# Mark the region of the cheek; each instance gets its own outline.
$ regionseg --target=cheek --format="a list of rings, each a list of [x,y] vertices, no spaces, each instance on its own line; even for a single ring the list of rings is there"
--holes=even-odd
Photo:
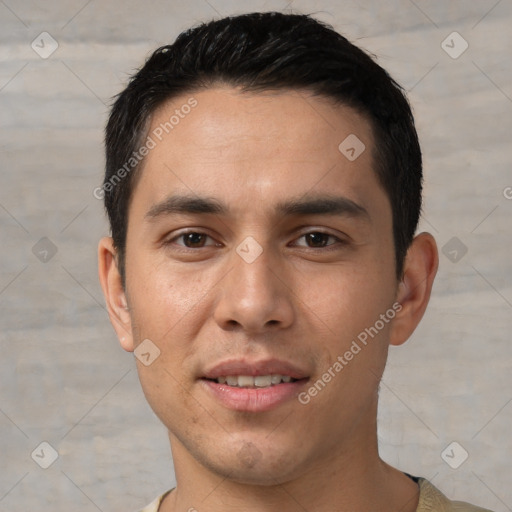
[[[319,271],[310,279],[297,282],[297,295],[305,306],[305,311],[315,324],[341,345],[349,339],[356,337],[361,330],[374,324],[380,314],[385,312],[390,306],[393,299],[393,285],[389,279],[383,280],[384,273],[375,268],[348,264],[327,268]]]
[[[183,322],[186,318],[195,314],[211,285],[201,272],[193,272],[173,264],[163,255],[144,255],[134,256],[127,268],[127,287],[133,319],[137,327],[139,336],[153,337],[157,340],[163,340],[173,338],[173,331],[182,329]]]
[[[327,409],[333,416],[333,422],[344,423],[347,411],[362,411],[375,400],[379,381],[387,361],[389,323],[383,322],[380,315],[385,314],[393,304],[393,278],[384,279],[385,273],[365,266],[360,269],[349,265],[319,275],[303,287],[301,294],[307,307],[304,311],[306,322],[312,330],[311,334],[315,339],[315,351],[318,357],[317,373],[311,384],[308,393],[314,403],[313,407],[320,415],[324,415]],[[334,412],[328,404],[337,404]]]
[[[149,367],[145,367],[138,362],[138,372],[140,383],[147,401],[154,412],[164,424],[169,428],[185,423],[193,424],[199,422],[201,417],[204,412],[193,399],[191,394],[187,391],[188,386],[184,379],[183,375],[170,365],[171,354],[166,355],[164,353]],[[187,411],[186,415],[176,414],[176,411]]]

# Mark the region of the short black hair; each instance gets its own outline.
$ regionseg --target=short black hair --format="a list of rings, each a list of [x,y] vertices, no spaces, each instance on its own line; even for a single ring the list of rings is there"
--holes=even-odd
[[[218,84],[224,84],[248,91],[296,90],[309,92],[353,108],[370,120],[375,141],[373,150],[374,170],[391,203],[397,278],[402,276],[405,256],[416,231],[422,204],[422,158],[412,112],[404,91],[370,55],[350,42],[331,27],[308,15],[266,12],[239,15],[203,23],[181,33],[173,44],[160,47],[149,58],[144,65],[130,80],[127,86],[115,99],[106,128],[106,169],[102,190],[118,260],[118,267],[125,284],[124,266],[129,204],[142,161],[138,150],[146,135],[152,114],[165,102],[178,96]]]

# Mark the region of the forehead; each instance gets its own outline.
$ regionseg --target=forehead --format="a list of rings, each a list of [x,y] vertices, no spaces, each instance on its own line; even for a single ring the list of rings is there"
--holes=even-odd
[[[311,95],[304,91],[244,92],[228,87],[217,87],[179,96],[167,102],[153,113],[148,135],[152,140],[152,148],[145,158],[134,196],[138,196],[145,202],[159,202],[171,193],[210,195],[232,204],[234,212],[258,201],[260,207],[281,202],[288,196],[296,197],[306,193],[333,192],[337,189],[351,195],[350,199],[363,203],[368,192],[380,188],[375,174],[372,153],[374,143],[370,122],[352,108],[336,104],[329,99]]]

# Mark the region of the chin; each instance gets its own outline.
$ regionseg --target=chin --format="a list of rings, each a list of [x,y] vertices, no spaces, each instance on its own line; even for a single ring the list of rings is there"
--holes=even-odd
[[[300,472],[301,465],[297,459],[297,450],[286,449],[283,445],[279,446],[269,446],[267,442],[259,446],[256,442],[246,441],[231,442],[221,454],[211,453],[205,456],[203,452],[200,462],[211,471],[227,479],[241,484],[266,486],[279,485],[292,480],[297,477]]]

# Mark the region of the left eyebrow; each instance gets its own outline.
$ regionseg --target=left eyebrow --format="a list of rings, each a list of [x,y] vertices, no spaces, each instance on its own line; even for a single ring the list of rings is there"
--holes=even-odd
[[[294,199],[276,204],[276,209],[277,213],[283,216],[298,215],[336,215],[359,218],[365,218],[370,221],[370,216],[367,210],[361,205],[348,198],[341,196],[321,196],[308,199]]]

